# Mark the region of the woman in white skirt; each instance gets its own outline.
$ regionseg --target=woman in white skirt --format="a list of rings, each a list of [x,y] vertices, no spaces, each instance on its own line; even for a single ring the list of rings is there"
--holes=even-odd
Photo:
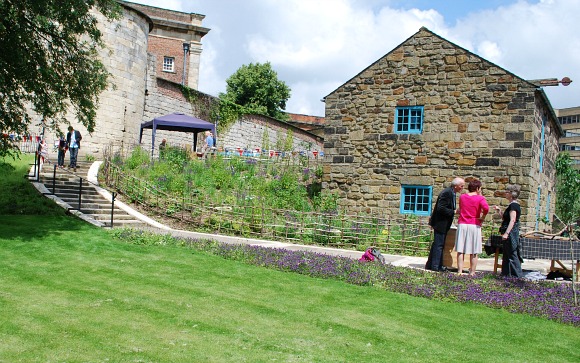
[[[468,185],[468,192],[460,196],[459,201],[459,213],[457,234],[456,236],[455,247],[457,254],[458,273],[463,274],[464,257],[465,253],[470,255],[470,262],[469,275],[472,276],[475,274],[478,258],[478,254],[482,253],[482,238],[481,227],[482,223],[489,211],[489,206],[484,196],[482,196],[481,189],[482,184],[478,179],[472,179]]]

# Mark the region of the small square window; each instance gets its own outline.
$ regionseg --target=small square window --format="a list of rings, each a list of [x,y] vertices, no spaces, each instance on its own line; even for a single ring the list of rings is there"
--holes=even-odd
[[[422,133],[423,119],[424,109],[423,111],[423,106],[413,106],[409,107],[396,107],[395,126],[395,133],[406,134],[418,134]]]
[[[174,71],[175,59],[176,58],[170,57],[164,57],[163,66],[163,71],[168,72],[172,72]]]
[[[432,186],[403,185],[401,190],[400,213],[405,214],[413,214],[421,216],[427,216],[430,214],[432,195]]]

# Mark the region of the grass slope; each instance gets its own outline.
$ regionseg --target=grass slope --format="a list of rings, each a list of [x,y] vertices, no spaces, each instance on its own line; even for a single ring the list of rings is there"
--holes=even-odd
[[[34,163],[34,155],[26,154],[21,154],[21,159],[15,160],[5,160],[4,162],[0,158],[0,215],[32,215],[61,216],[65,215],[65,210],[57,206],[54,202],[47,198],[43,198],[25,176],[29,173],[31,167]],[[46,167],[51,167],[51,165],[46,165]]]
[[[68,217],[0,216],[0,362],[336,362],[421,362],[425,361],[512,362],[580,362],[580,329],[541,319],[468,304],[446,303],[386,292],[375,288],[352,286],[338,281],[322,280],[250,266],[178,247],[138,246],[112,240],[107,232]]]

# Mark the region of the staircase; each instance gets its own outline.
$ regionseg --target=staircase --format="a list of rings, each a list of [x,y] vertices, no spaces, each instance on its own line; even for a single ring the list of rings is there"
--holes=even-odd
[[[79,210],[81,214],[100,223],[105,227],[111,228],[111,202],[101,195],[93,184],[88,182],[87,175],[92,162],[80,162],[79,160],[76,173],[72,169],[64,168],[57,168],[54,180],[54,193],[55,197],[65,203],[65,207],[72,211]],[[113,228],[127,227],[136,228],[147,226],[147,223],[137,218],[121,209],[115,204],[113,211]],[[40,181],[48,191],[48,193],[53,193],[53,186],[54,164],[45,164],[40,174]],[[81,177],[82,179],[82,193],[80,193],[80,211],[79,208],[79,191],[81,188]]]

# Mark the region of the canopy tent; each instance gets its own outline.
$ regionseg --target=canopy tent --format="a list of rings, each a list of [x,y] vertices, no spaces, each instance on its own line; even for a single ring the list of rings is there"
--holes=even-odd
[[[215,125],[209,122],[181,113],[173,113],[171,114],[155,118],[151,121],[145,122],[141,124],[139,143],[141,143],[144,129],[152,129],[152,148],[151,153],[152,157],[155,147],[155,136],[157,130],[162,130],[186,132],[194,132],[193,143],[193,150],[197,150],[197,136],[199,132],[210,131],[215,135]]]

